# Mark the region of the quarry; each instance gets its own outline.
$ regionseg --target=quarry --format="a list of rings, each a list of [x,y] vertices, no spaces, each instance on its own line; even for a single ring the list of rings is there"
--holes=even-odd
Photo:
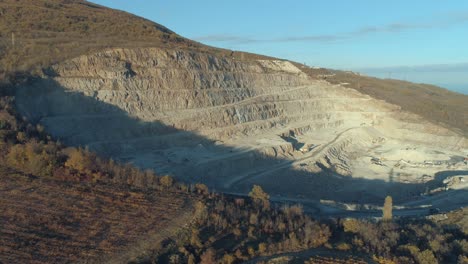
[[[150,1],[134,2],[99,0],[0,0],[0,263],[415,263],[468,263],[468,95],[451,90],[464,69],[463,51],[462,22],[449,15],[468,9],[460,3],[418,5],[395,3],[290,2],[258,3],[235,1],[218,5],[208,1]]]
[[[247,194],[254,184],[261,185],[275,201],[300,202],[314,210],[333,212],[343,207],[321,202],[326,200],[335,203],[361,205],[381,205],[386,195],[391,195],[396,205],[409,208],[406,213],[421,213],[429,205],[448,210],[468,205],[468,197],[461,192],[467,188],[468,164],[468,142],[462,133],[428,121],[397,106],[376,99],[340,84],[331,84],[325,80],[312,78],[288,61],[276,60],[245,60],[190,51],[152,48],[135,48],[131,49],[110,49],[61,62],[48,69],[43,77],[22,86],[16,93],[17,108],[25,118],[44,127],[53,137],[68,145],[85,147],[102,155],[124,163],[131,163],[141,168],[154,170],[158,175],[170,175],[189,183],[204,183],[214,190],[226,193]]]

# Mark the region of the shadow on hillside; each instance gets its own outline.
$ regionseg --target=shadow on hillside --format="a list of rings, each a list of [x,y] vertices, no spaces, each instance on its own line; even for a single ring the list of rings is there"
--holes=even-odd
[[[455,171],[440,171],[435,174],[434,181],[441,183],[446,179],[453,176],[462,176],[467,175],[468,177],[468,170],[457,170]]]
[[[32,122],[44,125],[47,131],[57,139],[67,144],[77,146],[86,146],[104,156],[122,162],[130,162],[142,168],[153,168],[157,174],[169,174],[184,182],[203,182],[215,190],[228,193],[247,194],[254,184],[259,184],[270,194],[280,200],[284,198],[292,202],[307,199],[317,200],[322,199],[343,202],[382,204],[385,195],[391,195],[397,203],[408,197],[418,197],[429,186],[441,186],[442,182],[441,175],[449,175],[453,172],[441,172],[435,180],[425,184],[405,184],[396,182],[358,178],[341,175],[326,169],[319,173],[312,173],[292,167],[290,160],[271,157],[255,151],[243,152],[239,149],[223,145],[192,132],[179,130],[168,124],[164,124],[158,121],[146,122],[130,116],[123,110],[113,105],[97,100],[93,94],[88,95],[67,91],[52,79],[37,79],[28,86],[20,87],[17,91],[17,106],[19,111]],[[279,168],[272,173],[263,173],[275,167]],[[239,181],[232,181],[233,177],[240,177]],[[234,183],[230,186],[226,185],[229,181]],[[205,154],[207,159],[200,159]]]

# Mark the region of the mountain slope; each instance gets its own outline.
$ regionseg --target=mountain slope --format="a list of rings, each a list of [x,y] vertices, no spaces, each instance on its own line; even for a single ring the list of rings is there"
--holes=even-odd
[[[102,155],[191,181],[201,181],[224,191],[246,193],[253,184],[263,183],[278,195],[303,196],[332,199],[377,201],[386,193],[375,193],[376,186],[403,198],[420,193],[431,180],[431,188],[439,187],[440,181],[436,176],[441,170],[461,170],[460,158],[465,156],[467,142],[459,128],[464,129],[466,121],[465,100],[431,87],[416,85],[402,87],[400,82],[374,79],[341,72],[324,70],[315,71],[285,61],[208,47],[181,37],[162,26],[128,14],[80,1],[51,1],[17,2],[9,0],[1,2],[9,30],[31,38],[17,38],[17,44],[3,58],[16,58],[19,62],[9,67],[13,72],[32,65],[46,67],[27,83],[15,88],[17,110],[31,121],[41,124],[56,138],[74,146],[86,146]],[[373,156],[388,160],[388,165],[380,167],[371,166]],[[411,172],[400,164],[400,159],[415,163]],[[299,180],[289,187],[283,184],[291,175]],[[452,125],[444,127],[439,124],[444,114]],[[425,168],[427,159],[444,165]],[[342,177],[335,180],[325,175],[330,171]],[[42,45],[50,46],[43,52],[32,53]],[[414,149],[413,154],[401,146],[406,144]],[[407,193],[395,191],[400,188],[409,188]],[[365,182],[351,176],[363,175]],[[337,188],[342,192],[335,194],[328,191]],[[326,80],[313,76],[326,74]],[[71,50],[68,44],[80,46]],[[60,62],[51,63],[49,57]],[[41,21],[37,26],[30,21]],[[17,56],[12,56],[16,52],[24,52]]]
[[[0,5],[0,65],[0,79],[20,71],[41,73],[41,68],[45,68],[56,62],[105,48],[114,47],[148,47],[181,48],[246,58],[253,57],[263,57],[254,54],[240,53],[209,47],[182,37],[158,24],[125,12],[114,10],[85,1],[65,0],[1,0]]]
[[[56,0],[2,0],[0,4],[0,73],[0,81],[5,81],[21,72],[39,74],[53,63],[106,48],[119,47],[119,48],[144,47],[181,48],[187,50],[203,52],[223,57],[242,59],[273,59],[266,56],[213,48],[184,38],[161,25],[127,13],[110,9],[84,1]],[[350,73],[324,69],[314,69],[294,64],[313,77],[321,76],[331,83],[349,83],[349,86],[371,96],[401,106],[405,110],[415,113],[437,123],[441,122],[466,134],[468,130],[468,96],[454,93],[431,85],[416,84],[394,80],[384,80],[360,76]]]
[[[201,52],[178,49],[144,48],[116,48],[85,55],[53,65],[44,77],[19,87],[16,94],[16,105],[20,113],[32,121],[40,123],[52,135],[69,145],[84,146],[102,155],[124,162],[130,162],[142,168],[155,170],[161,174],[169,174],[185,181],[202,182],[217,190],[247,194],[253,184],[260,184],[276,197],[338,200],[344,202],[376,203],[390,193],[397,201],[408,201],[428,189],[439,188],[443,180],[436,176],[443,170],[461,171],[466,167],[463,161],[468,143],[464,136],[402,109],[397,105],[378,100],[346,86],[313,79],[289,62],[276,60],[241,60]],[[373,157],[383,160],[382,166],[374,166]],[[411,163],[410,170],[400,160]],[[435,164],[428,167],[425,161],[431,161]],[[338,175],[332,178],[329,173]]]
[[[415,113],[433,122],[443,124],[451,129],[455,129],[468,136],[468,96],[463,94],[450,91],[433,85],[413,83],[399,80],[380,79],[362,75],[352,72],[348,72],[319,68],[310,68],[299,64],[295,64],[302,70],[308,74],[313,78],[326,80],[335,84],[341,84],[346,83],[346,87],[352,88],[369,95],[377,99],[384,100],[392,104],[401,106],[403,110]]]
[[[131,15],[80,1],[20,1],[2,0],[0,4],[3,47],[1,58],[8,68],[2,72],[10,79],[9,92],[0,94],[0,262],[123,262],[128,259],[143,263],[240,263],[256,257],[303,250],[310,257],[324,250],[306,251],[325,245],[327,254],[339,248],[342,257],[359,252],[365,260],[371,255],[382,261],[391,260],[398,263],[452,263],[466,259],[466,237],[456,229],[444,227],[422,219],[429,211],[425,204],[434,204],[445,212],[468,204],[462,180],[468,170],[463,162],[467,147],[466,137],[404,110],[398,105],[379,100],[346,86],[310,77],[305,70],[286,61],[208,47],[182,38],[161,26]],[[388,223],[361,221],[316,221],[310,217],[379,217],[382,198],[387,195],[394,196],[394,217],[410,216],[419,219],[409,223],[404,219]],[[236,194],[221,194],[207,188],[201,180],[222,191]],[[165,173],[184,179],[184,183],[175,182]],[[284,202],[291,204],[301,202],[304,206],[283,206]],[[15,33],[15,47],[10,38],[13,29]],[[253,200],[245,196],[251,189]]]

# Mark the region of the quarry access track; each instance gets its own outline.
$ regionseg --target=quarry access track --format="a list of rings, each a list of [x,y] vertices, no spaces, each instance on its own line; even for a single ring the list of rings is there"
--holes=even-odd
[[[226,182],[223,187],[227,189],[231,188],[233,185],[248,179],[270,174],[276,171],[287,168],[295,164],[303,162],[317,157],[321,154],[323,154],[323,151],[338,141],[342,135],[352,130],[359,129],[363,127],[353,127],[345,130],[337,134],[335,138],[331,141],[325,144],[320,146],[313,150],[307,155],[303,157],[298,159],[285,161],[274,166],[269,166],[271,167],[265,169],[236,176]]]

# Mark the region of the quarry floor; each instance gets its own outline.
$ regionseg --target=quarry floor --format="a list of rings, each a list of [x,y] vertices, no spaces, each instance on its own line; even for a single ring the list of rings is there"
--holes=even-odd
[[[304,134],[291,136],[285,139],[280,132],[283,128],[256,136],[233,138],[224,142],[216,142],[216,144],[231,147],[219,149],[214,145],[199,145],[193,148],[180,148],[166,152],[161,156],[145,156],[142,160],[139,155],[125,158],[143,167],[153,167],[157,171],[166,165],[170,174],[174,169],[170,168],[179,162],[186,165],[194,163],[197,168],[212,167],[221,171],[223,166],[235,167],[229,171],[229,176],[204,178],[196,174],[192,177],[183,179],[195,182],[200,181],[205,183],[215,190],[231,194],[246,195],[254,184],[262,186],[271,196],[274,202],[303,204],[305,210],[326,217],[379,217],[381,213],[381,206],[386,195],[392,195],[396,207],[393,213],[397,216],[426,216],[431,208],[439,208],[446,211],[468,206],[468,166],[464,160],[464,156],[468,155],[467,150],[445,148],[424,143],[388,137],[379,133],[377,129],[371,126],[362,125],[343,129],[327,128]],[[266,158],[269,162],[260,161],[263,165],[250,166],[243,161],[250,158],[256,160],[256,153],[287,144],[291,144],[290,150],[271,158]],[[348,145],[338,149],[342,155],[334,160],[329,168],[325,160],[333,148],[348,141]],[[360,135],[374,133],[373,141],[362,144],[357,143]],[[338,173],[337,164],[345,168],[344,173]]]

